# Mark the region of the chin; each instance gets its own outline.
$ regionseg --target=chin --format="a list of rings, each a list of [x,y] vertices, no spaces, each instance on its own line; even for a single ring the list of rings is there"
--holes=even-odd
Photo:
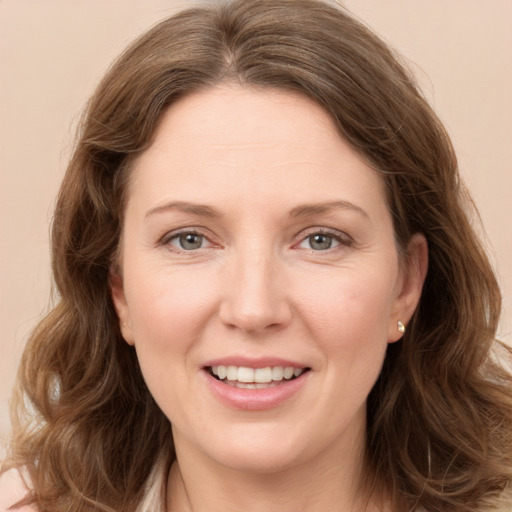
[[[322,447],[316,445],[310,437],[308,444],[304,442],[304,436],[292,436],[287,432],[277,432],[272,428],[264,435],[260,430],[260,435],[251,435],[250,429],[245,435],[237,434],[232,434],[223,442],[219,441],[209,446],[208,454],[211,459],[223,466],[239,472],[258,474],[272,474],[288,470],[301,464],[312,458],[317,451],[321,451]]]
[[[249,474],[270,475],[286,471],[301,464],[301,461],[297,454],[288,452],[282,453],[271,452],[267,449],[262,449],[257,451],[249,450],[245,450],[229,451],[228,453],[220,454],[217,459],[220,464],[234,471]]]

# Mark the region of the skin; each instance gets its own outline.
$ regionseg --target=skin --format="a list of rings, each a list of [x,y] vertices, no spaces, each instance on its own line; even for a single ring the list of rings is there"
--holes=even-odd
[[[409,244],[407,264],[400,261],[381,176],[367,166],[337,132],[332,120],[320,107],[305,97],[284,91],[251,89],[226,84],[185,97],[164,112],[151,146],[135,161],[126,210],[119,269],[112,278],[112,294],[125,340],[135,347],[148,387],[173,426],[177,458],[169,476],[168,511],[218,511],[384,510],[383,501],[362,502],[358,488],[365,437],[366,399],[379,374],[388,344],[400,340],[396,321],[408,322],[419,300],[427,266],[427,247],[423,235],[415,235]],[[300,390],[276,407],[256,411],[230,407],[216,398],[206,384],[205,361],[230,356],[289,358],[310,369]],[[198,248],[183,247],[183,232],[194,232]]]

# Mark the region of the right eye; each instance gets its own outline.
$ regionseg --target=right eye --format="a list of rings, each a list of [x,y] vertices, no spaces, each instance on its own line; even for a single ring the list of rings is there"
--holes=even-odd
[[[308,236],[301,244],[301,248],[305,244],[307,244],[307,248],[311,249],[315,251],[324,251],[336,247],[341,243],[337,240],[332,235],[323,233],[317,233]]]
[[[181,251],[192,251],[200,249],[207,247],[209,243],[207,239],[201,234],[194,232],[181,232],[169,237],[168,239],[164,242]]]

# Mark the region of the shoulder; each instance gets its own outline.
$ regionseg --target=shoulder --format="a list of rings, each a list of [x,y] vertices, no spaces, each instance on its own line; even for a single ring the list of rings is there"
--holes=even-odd
[[[37,512],[37,508],[26,505],[16,509],[10,509],[13,505],[25,497],[28,492],[28,489],[19,472],[17,469],[12,469],[0,475],[0,512]]]

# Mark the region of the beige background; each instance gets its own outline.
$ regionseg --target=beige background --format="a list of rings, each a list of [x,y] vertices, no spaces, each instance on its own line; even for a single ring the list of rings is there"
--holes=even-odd
[[[82,105],[113,58],[137,35],[154,23],[184,5],[193,5],[194,1],[156,0],[0,0],[0,323],[2,331],[0,342],[0,436],[8,431],[7,404],[20,354],[28,333],[47,306],[50,288],[48,241],[48,229],[54,199],[72,146],[74,130]],[[462,172],[480,210],[488,238],[488,246],[502,285],[505,298],[500,337],[512,343],[512,169],[512,65],[512,1],[503,0],[346,0],[345,5],[370,25],[409,60],[428,97],[447,126],[459,155]]]

